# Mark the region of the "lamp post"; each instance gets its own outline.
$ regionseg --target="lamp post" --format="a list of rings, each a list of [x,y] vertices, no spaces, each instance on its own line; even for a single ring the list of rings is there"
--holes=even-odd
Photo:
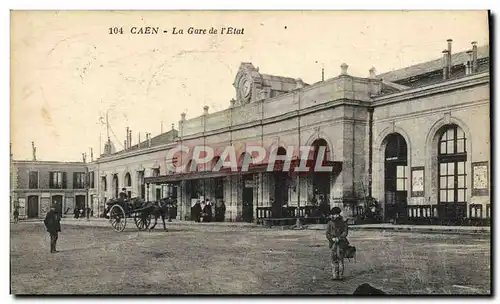
[[[90,176],[89,171],[87,166],[86,168],[86,176],[85,181],[86,199],[86,210],[85,208],[86,220],[89,221],[90,221],[89,204],[89,190]]]

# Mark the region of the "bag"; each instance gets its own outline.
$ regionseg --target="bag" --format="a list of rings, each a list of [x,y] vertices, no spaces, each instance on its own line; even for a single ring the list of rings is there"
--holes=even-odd
[[[345,251],[345,258],[351,259],[349,258],[354,258],[356,253],[356,247],[351,245],[348,245],[348,246]]]

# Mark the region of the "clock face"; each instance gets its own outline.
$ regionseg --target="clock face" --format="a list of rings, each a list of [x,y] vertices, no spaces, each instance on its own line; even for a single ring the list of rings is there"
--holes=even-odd
[[[249,79],[244,78],[241,83],[240,88],[241,97],[246,100],[249,98],[251,91],[251,85],[250,81],[247,80]]]

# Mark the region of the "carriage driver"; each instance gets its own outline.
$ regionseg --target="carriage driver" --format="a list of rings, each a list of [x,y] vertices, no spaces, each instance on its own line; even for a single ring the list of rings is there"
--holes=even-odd
[[[128,199],[128,195],[126,191],[126,188],[122,188],[122,190],[119,194],[119,199],[123,201],[124,201]]]

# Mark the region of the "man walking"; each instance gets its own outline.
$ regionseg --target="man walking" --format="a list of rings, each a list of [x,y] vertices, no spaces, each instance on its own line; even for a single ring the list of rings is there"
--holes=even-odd
[[[348,228],[347,221],[340,215],[341,211],[340,207],[335,207],[331,209],[332,216],[328,223],[326,231],[326,236],[329,242],[329,247],[331,250],[331,260],[333,279],[336,280],[343,280],[344,264],[344,260],[345,252],[348,247],[349,243],[347,239],[348,232]]]
[[[14,223],[18,223],[19,219],[19,213],[18,208],[15,208],[13,215],[14,217]]]
[[[56,212],[56,206],[52,205],[49,212],[47,214],[44,221],[45,226],[50,235],[50,252],[53,253],[58,252],[56,249],[56,245],[58,237],[58,233],[61,231],[60,220],[61,219],[59,213]]]

